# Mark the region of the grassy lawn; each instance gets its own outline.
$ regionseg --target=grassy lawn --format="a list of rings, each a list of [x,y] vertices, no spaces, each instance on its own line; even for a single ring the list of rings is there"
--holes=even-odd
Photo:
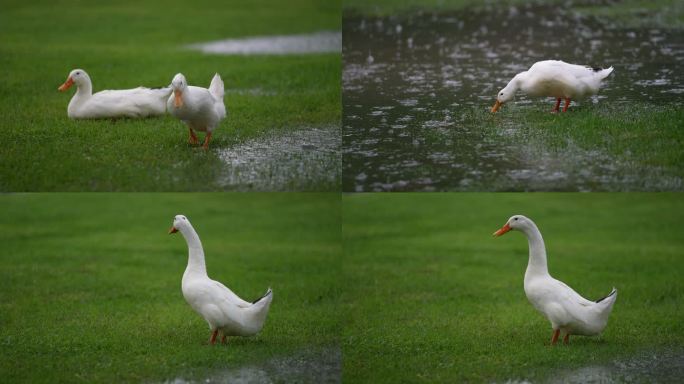
[[[225,167],[218,155],[218,150],[267,134],[340,122],[341,117],[340,90],[340,54],[268,56],[230,56],[208,55],[182,49],[185,44],[234,37],[302,33],[341,29],[340,4],[336,2],[215,1],[194,1],[191,7],[182,1],[123,1],[107,4],[5,1],[0,16],[0,62],[3,68],[0,78],[0,112],[4,117],[0,123],[4,144],[0,156],[0,190],[9,191],[170,191],[198,191],[223,189],[217,181]],[[56,90],[73,68],[84,68],[92,77],[94,90],[168,85],[176,72],[183,72],[191,84],[207,87],[214,73],[218,72],[225,81],[228,116],[215,132],[210,150],[206,152],[187,145],[187,130],[181,122],[169,116],[144,120],[94,121],[73,121],[67,118],[66,110],[73,91],[63,94]],[[330,189],[331,185],[321,185],[319,189]]]
[[[339,195],[329,194],[41,194],[0,196],[0,240],[3,244],[0,262],[0,375],[5,382],[150,382],[181,377],[201,379],[215,369],[233,368],[274,358],[339,345],[340,319],[338,315],[340,239]],[[223,282],[248,301],[259,297],[271,285],[275,295],[263,332],[252,338],[233,338],[227,346],[207,346],[209,331],[205,321],[186,304],[181,293],[181,278],[187,262],[187,247],[182,237],[167,235],[175,214],[186,213],[203,241],[209,276]]]
[[[343,232],[346,287],[342,300],[345,316],[343,336],[344,376],[348,382],[486,382],[522,379],[542,380],[563,369],[602,363],[641,352],[680,347],[684,342],[681,301],[684,294],[681,272],[684,268],[684,242],[679,229],[684,206],[681,196],[676,194],[414,194],[347,195],[343,197]],[[619,295],[604,335],[594,338],[573,337],[569,346],[549,347],[551,326],[527,301],[522,287],[528,251],[526,238],[516,231],[494,240],[491,234],[505,223],[511,215],[520,213],[534,219],[545,237],[549,258],[550,274],[571,286],[586,297],[596,299],[618,287]]]

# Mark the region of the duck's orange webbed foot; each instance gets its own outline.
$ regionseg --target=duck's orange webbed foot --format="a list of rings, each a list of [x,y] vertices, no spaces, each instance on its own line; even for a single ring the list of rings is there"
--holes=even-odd
[[[560,329],[556,329],[553,334],[552,337],[551,341],[551,345],[555,345],[556,344],[560,333]]]
[[[217,335],[218,335],[218,329],[217,329],[213,331],[209,341],[210,344],[213,345],[215,344]]]
[[[189,129],[189,136],[188,143],[192,145],[194,145],[198,144],[198,139],[196,135],[192,129],[190,127]]]
[[[565,104],[563,110],[563,112],[566,112],[567,111],[569,106],[571,102],[571,100],[567,98],[565,100]],[[559,101],[560,103],[560,98]]]
[[[210,141],[212,134],[211,132],[207,132],[203,146],[203,149],[208,149],[208,145]]]

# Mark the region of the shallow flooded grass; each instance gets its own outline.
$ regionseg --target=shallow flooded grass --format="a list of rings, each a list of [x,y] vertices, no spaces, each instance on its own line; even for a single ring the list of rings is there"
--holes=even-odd
[[[225,383],[237,384],[262,383],[342,383],[341,371],[342,357],[339,347],[333,347],[324,349],[316,348],[295,352],[288,356],[274,358],[255,365],[245,365],[236,367],[232,369],[226,368],[199,375],[195,378],[185,378],[181,377],[165,381],[164,384]]]
[[[339,126],[324,126],[317,128],[307,128],[285,133],[273,134],[255,139],[221,150],[218,154],[225,165],[218,182],[226,189],[245,190],[312,191],[321,190],[340,191],[341,171],[341,138]]]
[[[484,7],[454,11],[415,11],[392,16],[369,16],[349,11],[344,18],[343,123],[344,170],[343,187],[344,191],[423,190],[556,190],[579,191],[645,190],[682,190],[684,159],[680,154],[684,135],[679,127],[684,90],[684,77],[679,69],[684,61],[683,32],[678,29],[618,27],[561,5],[513,5],[509,7]],[[572,104],[569,114],[550,115],[553,99],[531,99],[521,95],[493,116],[488,112],[498,91],[515,75],[537,61],[551,58],[589,65],[616,68],[598,95]]]

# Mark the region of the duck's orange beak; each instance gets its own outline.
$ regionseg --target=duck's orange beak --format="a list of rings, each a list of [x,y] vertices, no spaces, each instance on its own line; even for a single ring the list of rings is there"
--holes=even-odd
[[[493,234],[494,237],[498,237],[504,234],[512,229],[507,222],[504,226],[495,232]]]
[[[178,230],[174,227],[172,226],[169,231],[168,233],[171,234],[178,232]]]
[[[174,90],[174,106],[177,108],[179,108],[183,106],[183,101],[181,95],[182,97],[182,92],[178,90]]]
[[[70,77],[69,77],[64,84],[63,84],[57,89],[61,92],[63,92],[69,89],[74,83],[73,79]]]
[[[491,109],[491,112],[494,113],[500,108],[503,103],[502,103],[498,100],[497,99],[494,105]]]

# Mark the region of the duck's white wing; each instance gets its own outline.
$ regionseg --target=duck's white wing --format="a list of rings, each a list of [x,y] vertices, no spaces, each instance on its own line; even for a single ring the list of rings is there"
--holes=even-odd
[[[252,305],[252,304],[242,299],[224,285],[218,281],[212,280],[213,285],[212,290],[212,294],[223,298],[233,304],[241,308],[246,308]]]
[[[571,302],[578,305],[585,307],[590,306],[595,304],[595,302],[588,300],[584,298],[567,285],[559,280],[554,279],[554,281],[557,285],[556,292],[558,302]]]

